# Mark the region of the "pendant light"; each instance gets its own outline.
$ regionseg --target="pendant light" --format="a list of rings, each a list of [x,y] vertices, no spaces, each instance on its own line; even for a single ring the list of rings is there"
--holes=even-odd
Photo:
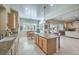
[[[45,13],[46,6],[44,6],[44,33],[46,33],[46,24]]]
[[[44,24],[45,22],[45,12],[46,6],[44,6]]]

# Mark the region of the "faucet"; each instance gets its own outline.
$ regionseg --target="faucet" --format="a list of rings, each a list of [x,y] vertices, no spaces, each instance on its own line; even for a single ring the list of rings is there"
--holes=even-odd
[[[0,40],[3,39],[3,34],[0,35]]]

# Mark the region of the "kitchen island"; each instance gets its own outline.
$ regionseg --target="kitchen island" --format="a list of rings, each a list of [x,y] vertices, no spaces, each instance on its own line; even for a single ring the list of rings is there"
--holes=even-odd
[[[60,42],[59,44],[60,41],[59,36],[58,36],[54,34],[50,35],[52,34],[47,34],[39,33],[35,33],[35,42],[37,45],[38,46],[39,46],[42,51],[46,54],[48,55],[51,54],[56,53],[60,47]]]

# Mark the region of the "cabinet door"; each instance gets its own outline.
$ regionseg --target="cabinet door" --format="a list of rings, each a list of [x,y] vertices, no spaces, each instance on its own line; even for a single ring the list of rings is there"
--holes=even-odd
[[[46,54],[47,52],[47,40],[45,39],[43,39],[43,50]]]
[[[37,35],[36,43],[39,44],[39,37]]]
[[[52,38],[54,39],[50,39],[48,40],[47,49],[48,54],[51,54],[56,53],[56,38]]]
[[[41,37],[39,37],[39,45],[41,49],[43,46],[43,38]]]
[[[37,45],[38,43],[38,36],[36,35],[35,34],[34,41]]]
[[[37,43],[37,35],[35,35],[34,42]]]
[[[7,23],[8,27],[8,28],[13,29],[15,28],[15,14],[11,13],[9,13],[8,16],[8,25]]]

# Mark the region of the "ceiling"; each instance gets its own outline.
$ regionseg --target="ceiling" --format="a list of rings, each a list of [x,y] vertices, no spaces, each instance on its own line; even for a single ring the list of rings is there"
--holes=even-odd
[[[57,5],[53,6],[50,10],[52,10],[46,15],[46,19],[50,19],[63,20],[72,20],[76,18],[79,18],[79,5],[77,4],[73,5],[75,4],[65,4],[63,5],[62,3],[61,5]]]
[[[46,6],[45,11],[45,17],[46,19],[50,19],[63,20],[68,20],[72,19],[77,18],[79,17],[79,5],[77,4],[55,4],[52,6],[49,5],[51,4],[9,4],[11,5],[8,4],[9,7],[10,5],[10,7],[15,9],[19,11],[20,17],[27,18],[31,18],[40,20],[38,19],[44,19],[44,6]]]
[[[21,18],[23,17],[24,18],[28,18],[39,19],[43,17],[43,10],[42,6],[44,5],[36,4],[8,4],[9,7],[19,11],[19,14]]]

